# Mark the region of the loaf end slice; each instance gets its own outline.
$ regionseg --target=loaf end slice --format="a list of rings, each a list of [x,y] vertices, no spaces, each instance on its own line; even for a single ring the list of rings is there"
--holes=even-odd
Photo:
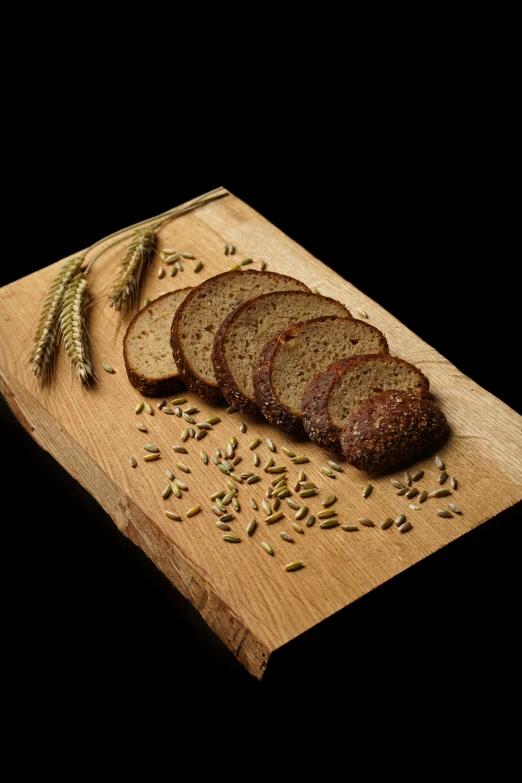
[[[288,327],[308,319],[328,315],[341,316],[351,319],[351,314],[343,304],[335,299],[310,292],[296,291],[282,291],[258,296],[244,303],[224,320],[215,336],[212,357],[216,378],[226,400],[243,412],[253,415],[260,413],[257,403],[254,382],[254,369],[263,348],[271,339]]]
[[[261,412],[270,423],[285,432],[303,432],[301,400],[304,392],[313,378],[336,360],[359,354],[388,354],[388,345],[385,335],[375,326],[358,319],[334,316],[324,316],[303,322],[284,330],[265,345],[254,368],[254,386],[257,404]]]
[[[172,354],[182,379],[188,388],[199,396],[212,401],[223,401],[223,395],[216,379],[212,361],[212,351],[214,338],[222,321],[243,302],[261,294],[274,291],[289,290],[311,291],[304,283],[292,277],[274,272],[254,270],[246,271],[228,271],[209,278],[193,289],[178,309],[172,321],[170,340]]]
[[[429,399],[420,399],[414,395],[403,390],[387,390],[365,400],[347,419],[340,436],[340,443],[342,452],[349,464],[369,474],[381,474],[405,465],[412,459],[420,456],[432,445],[448,434],[449,427],[446,417],[438,405]]]
[[[303,426],[307,435],[320,446],[330,451],[337,451],[339,447],[339,437],[348,416],[366,399],[382,391],[390,389],[399,389],[407,391],[418,397],[425,397],[429,390],[429,380],[419,368],[400,358],[387,355],[361,355],[334,362],[325,370],[314,377],[303,394],[301,404]]]
[[[123,355],[127,376],[132,386],[145,396],[158,397],[167,396],[184,388],[184,384],[172,355],[170,344],[170,332],[173,315],[193,287],[189,287],[166,293],[151,302],[134,316],[127,329],[123,341]]]

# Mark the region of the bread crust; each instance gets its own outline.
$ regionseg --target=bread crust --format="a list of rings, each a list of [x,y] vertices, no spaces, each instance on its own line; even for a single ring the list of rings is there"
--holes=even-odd
[[[332,364],[323,372],[318,374],[311,382],[303,394],[301,406],[302,412],[303,427],[309,438],[325,449],[333,452],[339,450],[341,430],[331,420],[328,409],[328,400],[334,388],[346,371],[360,364],[364,364],[368,357],[375,354],[364,354],[352,357],[348,357]],[[429,380],[419,368],[415,367],[419,375],[422,385],[422,396],[425,397],[429,391]],[[391,356],[385,352],[386,360],[403,365],[414,366],[400,358]]]
[[[187,388],[199,396],[212,402],[221,402],[226,398],[222,391],[220,382],[212,383],[200,377],[192,366],[182,347],[180,338],[181,326],[184,315],[192,300],[205,284],[210,280],[214,281],[219,278],[238,275],[238,280],[246,275],[250,275],[285,278],[289,281],[295,281],[302,285],[306,285],[295,278],[274,272],[256,270],[236,271],[229,271],[210,277],[192,290],[177,310],[173,318],[170,341],[172,353],[182,379]]]
[[[212,358],[216,378],[226,400],[243,412],[252,415],[261,414],[257,403],[245,397],[237,385],[226,360],[225,350],[229,335],[229,328],[230,324],[241,308],[262,299],[266,294],[262,294],[244,303],[226,317],[220,326],[214,338]],[[338,300],[323,296],[322,298],[342,305]],[[277,293],[286,294],[292,294],[296,291],[285,291]],[[351,318],[350,312],[346,309],[346,317]]]
[[[444,414],[437,404],[431,400],[417,397],[411,393],[400,390],[387,390],[365,400],[359,408],[349,415],[340,436],[340,442],[342,453],[351,465],[369,474],[381,474],[404,465],[427,450],[431,445],[440,440],[449,432],[449,425]]]
[[[164,376],[155,379],[148,377],[136,370],[131,366],[128,354],[129,348],[129,340],[136,322],[140,319],[142,312],[151,305],[147,305],[135,314],[128,326],[123,341],[123,355],[125,367],[128,379],[132,386],[138,390],[142,395],[149,397],[164,397],[177,392],[185,388],[185,385],[179,373],[179,369],[176,364],[177,373]],[[167,297],[171,297],[173,292],[169,292],[153,300],[152,304]],[[180,289],[176,289],[175,293],[185,291],[190,292],[193,288],[191,287]]]

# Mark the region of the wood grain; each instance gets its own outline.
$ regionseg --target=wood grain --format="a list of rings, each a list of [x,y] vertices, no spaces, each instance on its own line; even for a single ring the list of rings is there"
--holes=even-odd
[[[388,476],[373,481],[374,490],[366,500],[361,495],[367,477],[343,462],[343,472],[330,479],[319,470],[330,456],[305,438],[281,434],[262,419],[227,413],[224,405],[212,406],[188,393],[189,403],[199,406],[198,422],[216,413],[222,419],[201,442],[187,441],[188,455],[176,455],[171,446],[179,443],[185,420],[162,414],[151,400],[155,415],[138,414],[149,432],[138,432],[134,408],[140,397],[127,380],[122,357],[123,328],[118,329],[117,315],[107,305],[108,287],[123,251],[120,245],[108,249],[95,263],[88,279],[95,301],[89,324],[98,381],[91,389],[81,389],[63,356],[59,356],[53,385],[47,390],[38,389],[27,363],[32,334],[46,290],[62,261],[0,289],[0,388],[15,415],[35,440],[93,495],[123,533],[138,545],[188,600],[254,677],[261,678],[271,654],[289,641],[419,561],[522,499],[522,417],[474,382],[372,300],[307,252],[240,199],[231,194],[165,223],[159,234],[159,247],[192,252],[204,265],[199,273],[192,272],[195,261],[185,260],[183,272],[157,279],[158,258],[148,275],[144,294],[151,299],[165,291],[193,285],[247,257],[254,259],[253,269],[265,260],[268,269],[289,274],[341,301],[355,314],[358,306],[367,311],[370,322],[386,333],[391,353],[417,365],[430,378],[432,396],[448,417],[452,433],[440,451],[449,472],[459,479],[453,498],[430,499],[417,510],[410,509],[408,500],[397,496]],[[358,533],[320,529],[317,524],[300,535],[289,524],[295,513],[283,503],[285,519],[266,527],[263,512],[250,508],[250,496],[260,504],[272,476],[254,468],[249,443],[258,435],[261,467],[270,456],[286,467],[292,485],[301,467],[320,489],[320,494],[305,501],[312,513],[319,511],[321,498],[332,492],[339,496],[335,506],[341,522],[352,522],[363,515],[376,521],[405,512],[414,529],[403,536],[396,529],[362,528]],[[225,448],[232,434],[238,439],[239,470],[259,472],[263,480],[238,488],[241,510],[230,526],[243,539],[239,545],[223,542],[209,498],[212,491],[226,488],[225,478],[211,461],[205,466],[198,453],[202,447],[210,456],[217,447]],[[167,467],[190,486],[181,498],[162,499]],[[437,471],[432,454],[415,464],[426,472],[416,486],[430,490],[437,487]],[[149,464],[143,461],[143,443],[157,442],[163,457]],[[435,514],[449,499],[458,504],[464,513],[443,520]],[[308,457],[310,462],[296,466],[280,451],[283,444]],[[306,566],[298,572],[285,572],[286,562],[301,558]],[[254,516],[259,524],[251,539],[245,533],[247,521]],[[163,510],[181,511],[183,522],[169,521]],[[199,502],[202,512],[188,519],[185,512]],[[284,542],[279,535],[283,528],[293,535],[295,543]],[[270,543],[276,554],[271,558],[260,545],[261,540]],[[224,256],[223,244],[234,243],[235,256]],[[117,370],[113,376],[102,371],[102,362],[108,362]],[[175,467],[180,458],[191,468],[187,475]],[[264,442],[270,436],[278,450],[273,456]],[[136,470],[129,466],[130,454],[139,461]],[[240,420],[247,424],[247,433],[239,432]]]

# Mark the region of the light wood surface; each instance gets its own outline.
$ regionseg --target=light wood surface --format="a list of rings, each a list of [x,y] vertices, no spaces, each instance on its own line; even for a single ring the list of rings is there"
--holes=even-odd
[[[124,245],[112,247],[95,262],[88,279],[95,301],[89,324],[98,381],[91,389],[81,388],[62,354],[58,359],[53,385],[44,391],[37,386],[27,362],[33,331],[46,290],[63,260],[0,289],[0,389],[14,413],[33,438],[93,495],[118,526],[196,607],[204,619],[253,675],[261,678],[272,652],[404,570],[522,499],[522,417],[475,383],[372,300],[319,261],[232,193],[164,224],[159,233],[159,247],[191,252],[204,266],[197,274],[192,270],[196,261],[185,260],[183,272],[157,279],[158,257],[149,271],[144,294],[151,299],[168,290],[194,285],[246,258],[254,258],[253,269],[265,260],[267,269],[295,276],[323,294],[341,300],[356,317],[360,306],[388,339],[390,352],[422,368],[430,380],[432,396],[448,417],[452,433],[438,452],[459,483],[452,497],[428,500],[417,510],[409,507],[417,501],[397,496],[388,476],[372,481],[374,488],[368,499],[361,496],[368,477],[342,462],[343,472],[330,479],[319,470],[331,456],[308,440],[280,433],[262,419],[226,413],[226,405],[210,405],[187,392],[188,404],[198,405],[197,422],[216,414],[222,418],[202,441],[187,440],[188,455],[174,453],[186,421],[160,412],[151,398],[154,415],[138,414],[148,433],[137,431],[136,403],[142,398],[127,380],[122,357],[123,328],[117,329],[117,314],[107,306],[107,292]],[[301,501],[316,515],[325,494],[337,494],[335,508],[342,524],[366,516],[377,524],[350,534],[339,528],[319,529],[318,522],[301,535],[291,529],[295,512],[283,503],[284,519],[266,526],[260,503],[273,476],[261,470],[269,457],[288,468],[289,483],[293,485],[301,468],[320,489],[318,496]],[[243,539],[238,545],[224,542],[211,508],[210,493],[226,488],[225,477],[210,460],[206,466],[198,454],[203,448],[210,457],[217,447],[225,448],[233,434],[237,439],[238,471],[254,471],[262,477],[257,484],[239,486],[241,509],[229,526]],[[433,454],[411,466],[426,471],[416,486],[429,491],[438,487]],[[181,499],[162,497],[168,467],[190,486]],[[394,527],[381,531],[379,521],[404,512],[414,528],[403,535]],[[143,462],[143,443],[155,443],[161,448],[161,460]],[[310,459],[305,465],[294,465],[280,449],[284,444]],[[449,499],[463,510],[448,520],[437,516],[436,509],[446,507]],[[254,468],[249,443],[258,435],[261,468]],[[297,572],[286,572],[284,565],[299,558],[306,566]],[[183,522],[170,521],[164,514],[166,508],[183,514]],[[248,537],[244,529],[252,517],[259,522],[253,537]],[[186,511],[197,503],[203,507],[201,513],[186,519]],[[223,255],[224,243],[234,243],[235,256]],[[277,446],[273,456],[264,442],[269,436]],[[190,473],[185,474],[175,466],[179,460],[189,465]],[[273,558],[260,546],[262,540],[273,546]],[[291,533],[294,543],[282,541],[280,530]],[[101,363],[109,362],[117,372],[108,375]],[[131,454],[139,461],[134,470],[127,461]],[[254,512],[248,500],[255,498],[260,508]],[[240,433],[239,422],[247,424],[247,433]]]

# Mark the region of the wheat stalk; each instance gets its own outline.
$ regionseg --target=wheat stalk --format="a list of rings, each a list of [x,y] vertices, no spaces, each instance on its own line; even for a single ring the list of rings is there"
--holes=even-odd
[[[76,275],[84,260],[84,256],[78,256],[68,260],[61,268],[53,280],[46,294],[39,321],[36,329],[29,361],[32,366],[32,373],[44,384],[49,382],[52,376],[55,355],[60,335],[60,324],[59,317],[65,293],[72,278]]]
[[[126,315],[133,310],[135,303],[139,298],[145,270],[146,270],[155,254],[156,246],[156,233],[154,228],[145,228],[135,232],[122,262],[120,274],[109,296],[109,302],[110,306]]]
[[[92,301],[87,288],[87,280],[84,273],[80,272],[71,281],[65,293],[60,313],[60,335],[66,352],[75,371],[77,378],[83,383],[88,384],[90,379],[94,379],[94,373],[90,356],[90,347],[86,325],[86,320]]]

